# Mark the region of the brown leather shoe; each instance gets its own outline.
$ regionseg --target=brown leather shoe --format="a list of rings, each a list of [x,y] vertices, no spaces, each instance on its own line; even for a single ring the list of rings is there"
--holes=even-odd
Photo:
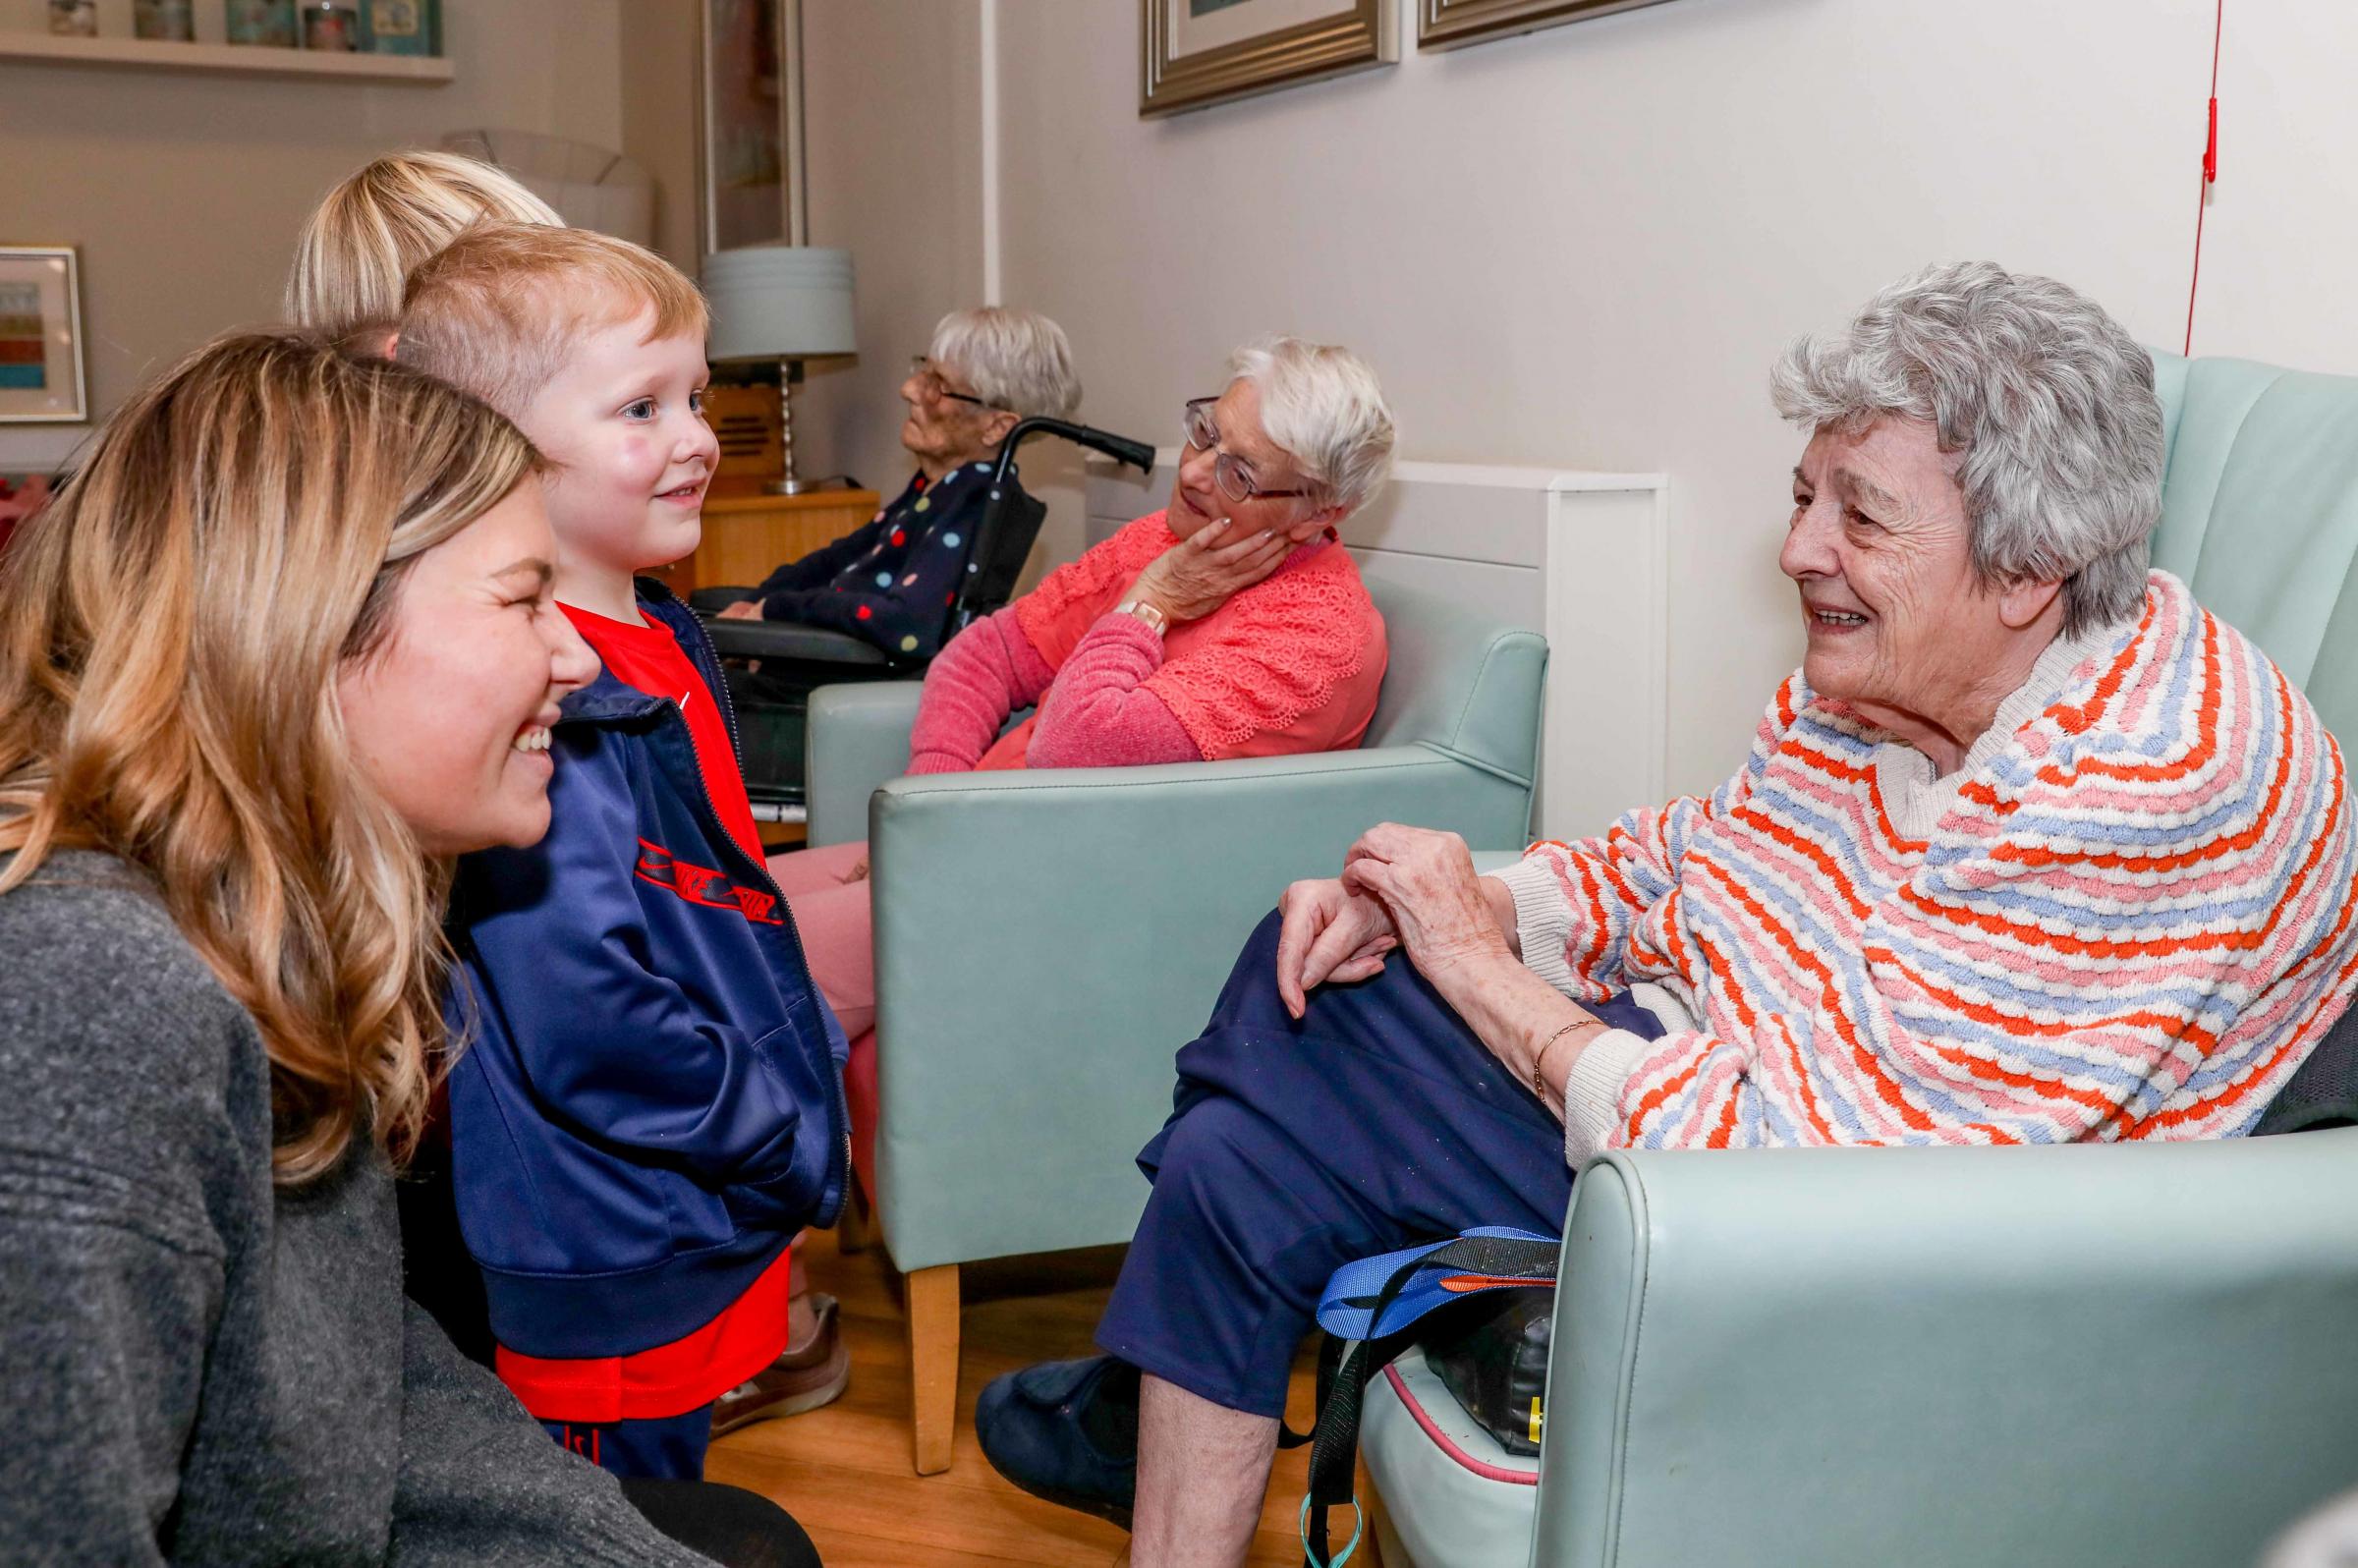
[[[718,1398],[713,1408],[712,1435],[718,1436],[755,1422],[799,1414],[824,1406],[840,1397],[850,1382],[850,1358],[839,1329],[837,1299],[816,1293],[811,1298],[817,1328],[803,1345],[790,1348],[759,1373]]]

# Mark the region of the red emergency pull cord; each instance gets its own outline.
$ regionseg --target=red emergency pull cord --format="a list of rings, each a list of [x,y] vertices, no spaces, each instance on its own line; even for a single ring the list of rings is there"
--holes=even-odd
[[[2207,210],[2209,192],[2218,175],[2218,84],[2220,44],[2223,33],[2223,0],[2218,0],[2215,17],[2214,62],[2208,111],[2207,139],[2201,166],[2201,179],[2198,191],[2198,213],[2183,353],[2190,356],[2197,294],[2199,290],[2200,263],[2204,220]]]

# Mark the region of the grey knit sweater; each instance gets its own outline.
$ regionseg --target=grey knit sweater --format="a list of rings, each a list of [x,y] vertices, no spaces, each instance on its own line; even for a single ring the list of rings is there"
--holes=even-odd
[[[391,1176],[380,1154],[361,1148],[335,1174],[290,1194],[272,1188],[269,1073],[258,1034],[131,870],[107,857],[55,857],[27,886],[0,896],[0,1559],[11,1564],[246,1564],[697,1565],[704,1561],[653,1533],[604,1474],[560,1450],[491,1376],[457,1355],[428,1317],[403,1301]]]

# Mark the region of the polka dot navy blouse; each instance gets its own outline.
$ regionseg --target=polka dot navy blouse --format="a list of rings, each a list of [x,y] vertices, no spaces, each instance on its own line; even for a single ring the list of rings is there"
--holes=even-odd
[[[863,528],[773,573],[758,589],[765,619],[821,626],[854,635],[900,658],[928,658],[937,651],[960,581],[973,570],[972,555],[988,494],[991,464],[962,465],[931,484],[919,473],[899,495]]]

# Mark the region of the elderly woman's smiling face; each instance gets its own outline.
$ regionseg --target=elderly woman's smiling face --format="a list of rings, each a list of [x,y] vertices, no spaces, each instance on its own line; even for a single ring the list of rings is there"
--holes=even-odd
[[[1883,416],[1855,435],[1824,427],[1811,440],[1794,475],[1794,509],[1779,566],[1799,587],[1808,640],[1804,673],[1813,691],[1850,703],[1924,750],[1946,771],[1987,723],[1997,702],[2017,687],[2061,623],[2055,584],[1987,585],[1972,567],[1970,524],[1955,474],[1958,455],[1941,452],[1930,423]]]

